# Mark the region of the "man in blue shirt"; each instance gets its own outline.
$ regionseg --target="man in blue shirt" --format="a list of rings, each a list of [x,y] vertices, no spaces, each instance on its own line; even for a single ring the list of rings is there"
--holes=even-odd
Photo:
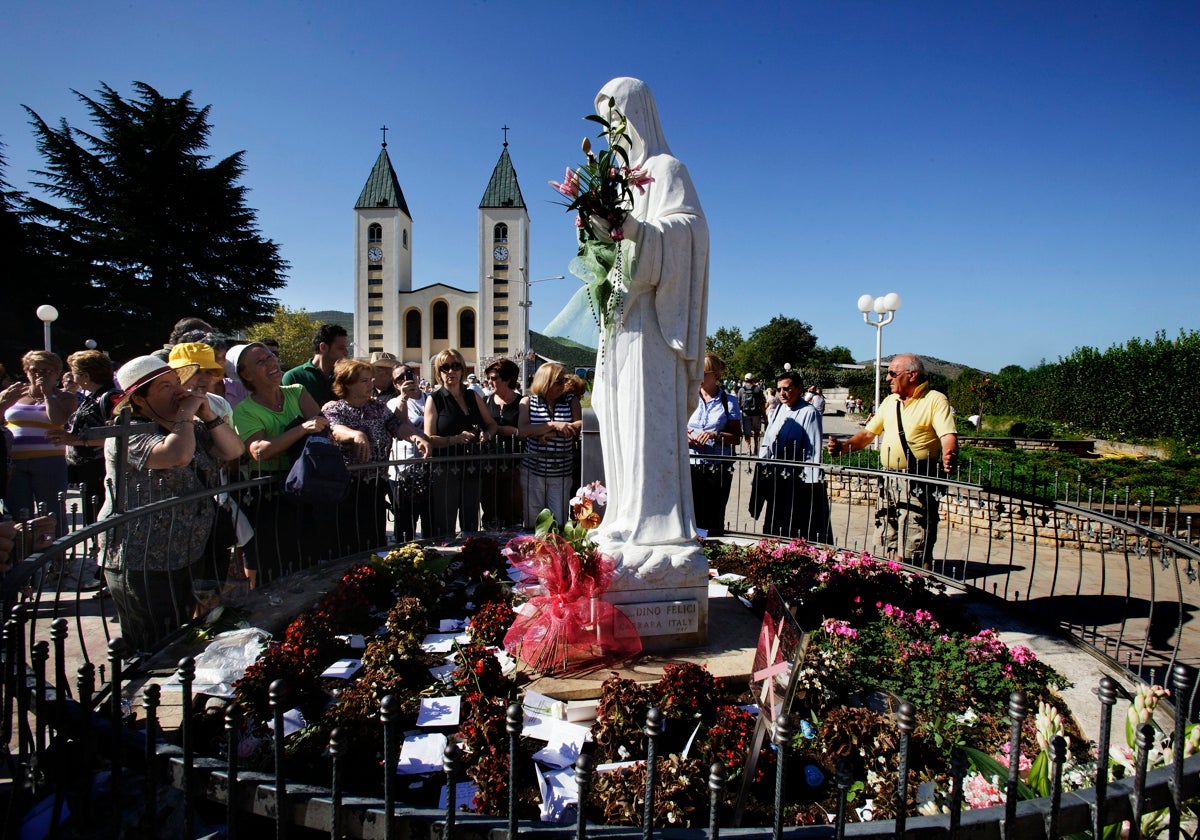
[[[756,516],[764,503],[766,507],[765,533],[786,537],[801,537],[811,542],[830,542],[829,505],[819,465],[822,457],[822,418],[813,406],[803,400],[803,385],[795,374],[789,371],[777,378],[777,391],[781,401],[765,432],[758,456],[766,462],[757,465],[751,499],[751,514]]]

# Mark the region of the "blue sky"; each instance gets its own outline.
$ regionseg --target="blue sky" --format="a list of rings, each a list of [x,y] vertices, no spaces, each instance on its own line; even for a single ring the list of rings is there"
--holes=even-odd
[[[1193,310],[1184,305],[1200,275],[1200,3],[1021,2],[541,3],[224,2],[35,3],[18,0],[0,30],[0,138],[6,145],[9,184],[26,190],[38,161],[22,104],[49,120],[87,126],[71,88],[90,94],[104,81],[125,94],[136,79],[172,96],[190,88],[197,103],[211,105],[213,155],[245,150],[250,204],[292,265],[282,302],[311,309],[352,309],[352,207],[378,153],[381,124],[389,125],[388,147],[414,218],[414,281],[476,288],[476,209],[509,125],[510,150],[531,215],[532,278],[564,274],[574,250],[574,227],[545,183],[576,162],[595,91],[614,75],[637,75],[654,88],[671,148],[689,167],[703,203],[712,235],[709,325],[753,329],[780,313],[811,323],[821,345],[847,345],[858,358],[873,357],[875,336],[854,307],[859,294],[899,292],[903,306],[883,334],[884,354],[910,350],[991,370],[1054,360],[1080,346],[1100,346],[1197,327]],[[569,280],[534,286],[533,327],[547,324],[576,289]]]

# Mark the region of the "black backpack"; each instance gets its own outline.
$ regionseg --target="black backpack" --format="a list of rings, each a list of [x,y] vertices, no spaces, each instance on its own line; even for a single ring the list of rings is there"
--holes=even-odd
[[[755,415],[761,413],[764,403],[762,390],[757,386],[752,386],[749,390],[744,387],[739,390],[739,402],[743,414]]]
[[[290,469],[285,484],[286,493],[298,501],[311,504],[338,504],[347,497],[350,486],[351,478],[342,456],[339,446],[327,437],[311,434],[305,439],[302,450]]]

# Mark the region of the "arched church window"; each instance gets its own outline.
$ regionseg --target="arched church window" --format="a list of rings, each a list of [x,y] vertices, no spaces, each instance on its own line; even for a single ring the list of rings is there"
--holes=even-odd
[[[378,244],[382,242],[382,226],[379,224],[371,224],[368,228],[368,242],[372,244]]]
[[[506,224],[501,223],[494,226],[494,241],[498,243],[507,242],[508,234],[508,229]]]
[[[432,338],[435,340],[444,340],[448,339],[448,307],[445,301],[436,301],[432,307]]]
[[[420,311],[414,309],[407,312],[405,318],[405,344],[406,348],[420,348],[422,345],[422,338],[421,334],[422,326],[422,320]]]
[[[470,309],[464,309],[459,316],[459,346],[465,348],[474,348],[476,345],[475,335],[476,327],[476,321],[475,312]]]

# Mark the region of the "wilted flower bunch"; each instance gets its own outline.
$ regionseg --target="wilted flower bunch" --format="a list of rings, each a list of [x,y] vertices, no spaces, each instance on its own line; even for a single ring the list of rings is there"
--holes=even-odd
[[[585,118],[601,125],[604,129],[597,137],[607,141],[607,147],[594,153],[590,137],[581,142],[586,161],[578,170],[567,167],[563,182],[550,181],[550,186],[571,201],[565,205],[569,213],[574,210],[578,214],[576,222],[581,243],[600,238],[589,223],[592,215],[607,221],[610,239],[618,242],[624,238],[622,226],[632,206],[632,189],[644,194],[646,185],[654,180],[643,169],[629,167],[629,153],[630,140],[627,135],[628,124],[625,116],[615,105],[615,100],[609,97],[607,117],[592,113]]]

